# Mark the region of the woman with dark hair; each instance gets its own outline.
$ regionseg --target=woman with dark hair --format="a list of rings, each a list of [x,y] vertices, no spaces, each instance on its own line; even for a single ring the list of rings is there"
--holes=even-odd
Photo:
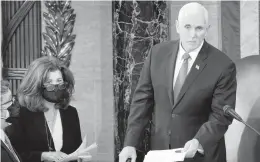
[[[73,107],[69,105],[73,90],[74,90],[74,78],[72,72],[56,58],[47,56],[36,59],[32,62],[27,71],[18,90],[17,96],[20,104],[21,104],[19,121],[13,125],[13,133],[9,135],[12,143],[21,157],[23,162],[57,161],[65,157],[76,150],[82,143],[80,125],[77,110]]]

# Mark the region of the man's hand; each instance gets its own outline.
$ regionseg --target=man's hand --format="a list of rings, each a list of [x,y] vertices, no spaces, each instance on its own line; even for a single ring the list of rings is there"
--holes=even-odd
[[[185,158],[193,158],[198,150],[199,146],[200,145],[198,140],[197,139],[193,139],[187,142],[186,143],[184,147],[184,150],[182,151],[186,152],[186,154]]]
[[[136,153],[136,149],[134,147],[130,146],[127,146],[123,148],[119,155],[119,162],[127,162],[125,161],[129,158],[131,158],[131,162],[135,162],[137,156]]]

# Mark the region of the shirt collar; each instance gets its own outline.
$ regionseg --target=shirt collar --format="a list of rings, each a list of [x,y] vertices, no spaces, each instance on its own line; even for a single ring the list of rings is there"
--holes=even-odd
[[[192,60],[195,60],[201,49],[204,43],[204,39],[203,41],[199,47],[190,52],[189,53],[190,56]],[[182,58],[182,56],[185,52],[186,54],[186,52],[183,48],[181,44],[181,41],[179,44],[179,53],[181,56],[180,58]]]

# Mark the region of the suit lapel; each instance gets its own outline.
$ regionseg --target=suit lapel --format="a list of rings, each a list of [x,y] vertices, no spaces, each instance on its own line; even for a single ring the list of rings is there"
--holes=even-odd
[[[1,147],[7,152],[9,156],[12,160],[12,161],[17,162],[18,162],[15,157],[11,152],[4,142],[1,140]],[[18,155],[17,153],[17,156],[19,159]]]
[[[179,96],[175,102],[174,103],[173,110],[181,100],[186,92],[190,86],[203,70],[204,69],[206,65],[206,61],[205,60],[208,56],[207,50],[208,46],[207,42],[205,40],[201,50],[200,51],[195,61],[192,66],[186,79],[180,91]]]
[[[166,77],[169,77],[167,78],[168,90],[168,94],[171,105],[172,107],[173,105],[173,82],[175,67],[176,59],[178,51],[179,45],[179,41],[174,41],[176,42],[173,42],[169,48],[167,52],[168,52],[168,54],[165,61],[166,62],[165,66],[166,70]]]
[[[49,128],[46,122],[45,121],[45,117],[43,112],[40,112],[35,115],[34,116],[34,125],[35,123],[34,127],[37,128],[42,135],[44,139],[47,150],[49,150],[48,145],[48,139],[51,145],[51,149],[52,148],[54,152],[55,150],[55,149],[51,133],[50,132]]]
[[[63,122],[65,122],[64,118],[67,118],[65,116],[66,114],[64,109],[59,109],[60,111],[60,116],[62,125],[63,137],[62,136],[63,140],[63,142],[61,150],[62,152],[64,150],[66,143],[65,145],[65,140],[64,140],[66,137],[64,136],[68,134],[67,133],[66,124]]]

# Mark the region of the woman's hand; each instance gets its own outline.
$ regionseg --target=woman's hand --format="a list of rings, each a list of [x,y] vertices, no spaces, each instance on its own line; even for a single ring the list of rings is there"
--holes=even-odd
[[[53,162],[54,161],[58,161],[62,159],[67,157],[68,155],[65,153],[59,151],[57,152],[43,152],[41,156],[41,161],[49,161]]]

